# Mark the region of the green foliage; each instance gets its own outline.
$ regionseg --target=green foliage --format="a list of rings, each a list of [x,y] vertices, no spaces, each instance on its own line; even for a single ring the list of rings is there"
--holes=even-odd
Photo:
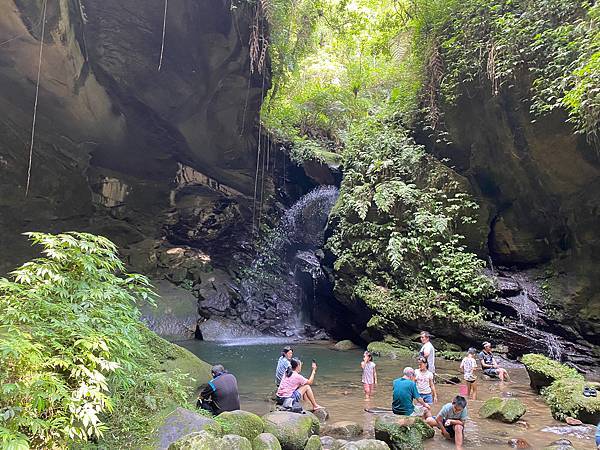
[[[399,322],[420,319],[442,318],[459,322],[478,320],[478,302],[492,291],[491,283],[482,273],[483,263],[461,245],[460,227],[472,221],[468,213],[477,207],[424,151],[422,147],[416,145],[404,130],[391,121],[372,119],[353,129],[345,149],[345,175],[338,202],[333,212],[335,232],[327,244],[337,258],[334,268],[339,275],[352,285],[352,294],[364,301],[376,313],[369,325],[389,331]]]
[[[539,374],[543,374],[550,379],[555,380],[566,378],[575,378],[582,379],[583,377],[578,373],[576,369],[567,366],[540,354],[526,354],[521,358],[521,362],[525,365],[528,371],[535,372]]]
[[[548,387],[543,390],[543,397],[550,407],[553,417],[558,420],[563,421],[568,417],[578,418],[587,423],[596,423],[600,415],[600,397],[586,397],[582,394],[584,387],[588,386],[596,389],[600,389],[600,384],[587,382],[582,378],[564,378],[555,381]]]
[[[159,409],[164,398],[184,401],[186,393],[180,383],[182,375],[171,378],[159,370],[150,341],[158,338],[139,322],[138,301],[149,301],[153,294],[148,280],[143,276],[126,273],[113,244],[105,238],[83,233],[54,234],[27,233],[33,243],[43,246],[43,257],[24,264],[12,273],[12,280],[0,279],[0,385],[0,447],[5,448],[65,448],[71,443],[100,439],[107,433],[114,437],[116,431],[107,425],[118,416],[122,425],[131,427],[124,432],[139,432],[135,425],[142,425],[131,418]]]

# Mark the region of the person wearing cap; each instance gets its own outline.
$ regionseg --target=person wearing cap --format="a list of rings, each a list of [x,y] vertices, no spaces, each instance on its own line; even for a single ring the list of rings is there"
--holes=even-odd
[[[498,378],[502,381],[509,380],[508,372],[504,368],[500,368],[492,352],[492,347],[491,343],[487,341],[483,343],[483,351],[479,352],[479,357],[482,369],[482,371],[484,374],[494,378]]]
[[[213,378],[201,392],[197,402],[197,407],[208,411],[215,415],[217,415],[225,411],[232,411],[240,409],[240,400],[237,383],[235,376],[227,372],[221,364],[212,366],[211,373]]]
[[[288,368],[291,364],[290,362],[293,356],[293,351],[291,347],[287,346],[283,348],[283,349],[278,361],[275,373],[276,386],[279,387],[282,379]]]
[[[428,370],[435,375],[436,371],[435,366],[435,349],[430,340],[431,336],[429,332],[425,331],[421,331],[420,335],[420,339],[422,343],[422,346],[420,350],[419,355],[426,358],[428,366]]]

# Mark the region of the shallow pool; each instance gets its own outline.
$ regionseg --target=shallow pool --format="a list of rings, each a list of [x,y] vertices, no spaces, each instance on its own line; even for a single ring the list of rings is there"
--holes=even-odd
[[[561,438],[569,439],[577,449],[595,449],[593,438],[594,427],[566,427],[571,434],[558,434],[544,429],[551,427],[565,428],[565,424],[555,421],[543,400],[530,389],[527,373],[523,368],[511,368],[510,373],[513,381],[509,383],[479,380],[479,400],[469,402],[470,419],[466,427],[466,448],[509,449],[508,440],[515,438],[525,439],[535,449],[540,449]],[[310,361],[315,358],[319,367],[313,388],[318,403],[327,408],[330,414],[329,422],[348,420],[362,423],[368,436],[373,434],[373,414],[365,412],[365,408],[391,408],[391,385],[393,380],[401,375],[403,367],[415,364],[411,359],[391,360],[376,358],[379,382],[375,396],[370,402],[365,401],[361,383],[361,370],[362,350],[339,352],[330,349],[331,344],[292,344],[295,356],[304,361],[303,375],[308,376],[310,372]],[[271,411],[274,405],[270,398],[275,388],[274,373],[277,359],[285,343],[281,341],[254,342],[250,346],[240,342],[222,344],[198,341],[188,341],[180,344],[211,364],[221,363],[237,377],[243,409],[261,414]],[[526,404],[527,411],[521,424],[506,424],[477,418],[477,413],[482,401],[493,396],[511,397],[518,398]],[[432,407],[435,414],[444,403],[459,393],[459,385],[437,385],[440,402]],[[458,362],[439,360],[435,362],[439,373],[459,375]],[[434,439],[427,442],[426,449],[449,449],[454,447],[443,439],[438,433]]]

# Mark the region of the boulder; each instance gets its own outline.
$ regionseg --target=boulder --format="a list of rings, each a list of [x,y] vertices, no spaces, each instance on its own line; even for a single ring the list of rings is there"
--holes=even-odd
[[[221,438],[207,431],[200,431],[188,435],[171,444],[168,448],[168,450],[252,450],[252,446],[249,440],[243,437],[235,435],[226,435]]]
[[[600,383],[587,383],[585,380],[577,378],[565,378],[554,381],[551,386],[544,389],[543,395],[551,410],[553,417],[558,420],[563,421],[568,417],[572,417],[580,420],[585,423],[595,425],[600,422],[600,397],[585,397],[583,394],[583,389],[588,386],[600,391]]]
[[[338,450],[389,450],[390,448],[387,443],[379,440],[373,439],[366,439],[363,440],[348,442],[341,446]]]
[[[413,417],[401,416],[390,414],[386,414],[376,417],[374,426],[376,439],[387,443],[392,450],[418,450],[424,448],[423,441],[432,438],[435,434],[434,430],[419,417]]]
[[[412,350],[407,347],[401,346],[396,346],[389,343],[376,341],[368,344],[367,350],[373,354],[377,356],[384,357],[388,357],[394,359],[406,357],[414,357],[416,353]]]
[[[260,433],[252,442],[252,450],[281,450],[281,445],[277,439],[273,434],[269,433]]]
[[[542,388],[550,386],[555,381],[564,378],[570,378],[583,379],[583,377],[573,368],[567,366],[540,354],[525,354],[521,360],[529,375],[531,388],[541,393]]]
[[[519,438],[513,438],[508,441],[508,445],[513,448],[522,449],[526,449],[531,448],[531,446],[525,439]]]
[[[569,440],[565,439],[561,439],[556,441],[555,441],[548,446],[543,449],[545,450],[576,450],[575,448]]]
[[[305,445],[304,450],[323,450],[323,446],[321,442],[320,437],[317,435],[312,435],[308,440]]]
[[[358,348],[358,346],[351,341],[349,340],[343,340],[338,342],[333,346],[334,351],[335,350],[340,351],[347,351],[349,350]]]
[[[277,411],[263,415],[263,420],[265,424],[264,431],[274,435],[278,440],[284,450],[303,450],[310,436],[318,434],[320,429],[320,424],[318,418],[311,413],[300,414],[289,412]]]
[[[224,433],[242,436],[252,441],[260,434],[264,431],[264,422],[260,417],[252,413],[246,411],[236,410],[238,411],[224,412],[217,416],[217,421],[222,427]]]
[[[155,446],[158,450],[168,449],[170,444],[185,436],[195,432],[207,431],[214,435],[221,436],[221,426],[213,419],[201,415],[180,407],[178,407],[168,415],[157,431],[157,438]]]
[[[493,397],[484,402],[479,411],[480,417],[485,418],[493,419],[508,423],[513,423],[519,420],[526,413],[526,408],[520,400],[516,399],[505,399],[497,397]]]
[[[313,413],[318,419],[321,423],[323,423],[329,418],[329,414],[326,408],[320,408],[320,409],[313,411]]]
[[[326,434],[336,438],[340,438],[345,439],[354,438],[360,436],[363,432],[363,427],[358,423],[350,421],[339,421],[341,422],[336,422],[328,426],[324,431]]]
[[[340,439],[336,439],[330,436],[322,436],[320,439],[323,446],[324,450],[337,450],[347,443],[347,441],[345,440]]]

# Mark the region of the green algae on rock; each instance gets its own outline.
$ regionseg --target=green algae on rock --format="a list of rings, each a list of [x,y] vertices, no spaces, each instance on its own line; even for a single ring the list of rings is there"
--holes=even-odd
[[[383,441],[389,445],[392,450],[418,450],[424,448],[423,441],[434,437],[435,433],[433,429],[428,425],[419,417],[413,417],[399,416],[391,414],[387,414],[376,417],[374,426],[376,439]]]
[[[380,342],[376,341],[368,344],[367,349],[368,351],[377,356],[384,357],[388,357],[394,359],[405,357],[412,357],[416,355],[416,352],[406,347],[402,346],[396,346],[392,344],[385,342]]]
[[[323,450],[323,446],[321,442],[320,437],[317,435],[312,435],[308,440],[304,448],[304,450]]]
[[[540,354],[527,354],[522,357],[521,361],[525,366],[529,376],[531,387],[539,393],[544,388],[551,385],[554,381],[565,378],[584,379],[575,369],[567,366]]]
[[[269,433],[260,433],[252,442],[252,446],[253,450],[282,450],[281,445],[277,439],[273,434]]]
[[[600,391],[600,384],[596,383],[587,383],[583,378],[564,378],[553,382],[552,385],[543,390],[543,395],[551,410],[553,417],[558,420],[563,421],[568,417],[572,417],[580,420],[585,423],[595,425],[600,421],[600,397],[585,397],[583,394],[584,387],[588,386]]]
[[[333,346],[334,351],[335,350],[340,351],[346,351],[357,348],[359,347],[350,340],[343,340],[338,342]]]
[[[262,418],[265,424],[264,431],[273,434],[278,440],[284,450],[303,450],[310,436],[318,434],[320,429],[320,423],[316,416],[311,413],[299,414],[288,412],[279,411],[265,414]]]
[[[246,411],[238,410],[236,411],[224,412],[217,416],[216,420],[222,427],[225,434],[233,434],[242,436],[252,441],[260,434],[264,431],[264,423],[262,419],[255,414]]]
[[[520,400],[516,399],[504,399],[497,397],[493,397],[484,402],[484,403],[479,410],[480,417],[498,420],[508,423],[513,423],[520,419],[526,412],[526,408]]]

